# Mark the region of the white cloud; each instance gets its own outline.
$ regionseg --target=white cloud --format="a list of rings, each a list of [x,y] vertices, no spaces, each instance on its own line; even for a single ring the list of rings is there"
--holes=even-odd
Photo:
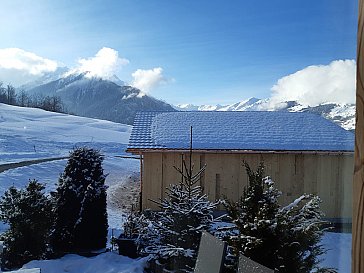
[[[69,74],[76,73],[82,73],[87,72],[86,76],[91,77],[101,77],[106,79],[110,78],[123,66],[129,63],[128,59],[123,58],[119,58],[118,51],[110,48],[104,47],[98,51],[94,57],[83,59],[82,58],[78,60],[78,66],[70,71]]]
[[[270,108],[278,108],[280,102],[289,101],[297,101],[302,104],[313,106],[326,102],[347,103],[355,103],[356,64],[354,60],[336,60],[327,65],[315,65],[309,66],[301,70],[287,76],[281,78],[277,82],[271,89],[272,91],[272,95],[270,99]]]
[[[36,80],[48,72],[55,72],[59,67],[59,63],[36,55],[36,54],[17,48],[0,49],[0,80],[6,84],[10,83],[15,86],[19,86]],[[129,60],[119,57],[119,52],[111,48],[104,47],[97,52],[95,56],[88,58],[82,58],[78,59],[76,67],[69,70],[65,75],[77,73],[86,73],[86,77],[97,77],[112,80],[114,75],[117,75],[122,66],[129,64]],[[163,68],[158,67],[148,70],[139,69],[132,73],[133,80],[131,85],[141,90],[140,96],[144,95],[160,85],[174,80],[172,79],[167,80],[163,75]]]
[[[139,69],[132,73],[133,80],[132,85],[133,86],[139,89],[144,93],[148,93],[153,89],[163,84],[167,83],[167,79],[163,76],[163,69],[160,67],[159,67],[147,70]]]
[[[33,53],[17,48],[6,48],[4,49],[0,49],[0,80],[5,81],[14,85],[20,85],[32,80],[33,80],[47,72],[54,72],[58,66],[57,62],[39,56]]]

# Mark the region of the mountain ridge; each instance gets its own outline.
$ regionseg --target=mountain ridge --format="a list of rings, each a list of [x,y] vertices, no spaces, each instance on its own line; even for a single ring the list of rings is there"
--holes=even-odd
[[[332,102],[328,102],[313,106],[303,105],[296,101],[287,101],[273,104],[269,99],[260,99],[252,97],[245,100],[235,103],[227,105],[223,105],[219,104],[215,105],[202,105],[186,104],[174,105],[175,109],[179,111],[260,111],[264,110],[267,111],[278,111],[301,112],[308,112],[321,115],[325,118],[330,120],[347,130],[354,131],[355,127],[355,104],[343,104]]]
[[[37,82],[48,81],[39,85],[33,86],[31,83],[26,90],[29,94],[40,94],[44,96],[48,95],[60,97],[65,105],[67,110],[74,114],[87,117],[104,119],[116,122],[128,124],[132,124],[135,116],[136,112],[141,111],[263,111],[261,110],[274,111],[307,112],[318,114],[332,121],[347,130],[353,131],[355,126],[355,104],[343,104],[332,102],[328,102],[310,106],[302,104],[296,101],[275,102],[270,99],[261,99],[253,97],[231,104],[225,105],[221,104],[211,105],[204,105],[186,104],[173,106],[168,103],[145,94],[137,88],[128,85],[124,82],[114,75],[105,79],[100,77],[89,77],[88,72],[78,73],[71,73],[67,68],[63,68],[53,75],[46,75]],[[52,80],[62,73],[62,77]]]
[[[137,111],[176,111],[173,107],[167,103],[152,97],[144,94],[138,89],[134,87],[126,85],[119,85],[112,81],[103,79],[98,77],[86,77],[87,72],[79,74],[72,74],[26,90],[30,94],[39,94],[45,96],[59,96],[69,112],[78,115],[93,118],[103,119],[126,124],[132,124]]]

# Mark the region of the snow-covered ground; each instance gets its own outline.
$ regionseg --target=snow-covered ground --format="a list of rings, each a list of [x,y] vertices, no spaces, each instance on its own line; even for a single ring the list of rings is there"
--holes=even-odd
[[[40,109],[28,108],[0,104],[0,164],[34,159],[55,157],[62,156],[67,156],[69,151],[75,146],[86,145],[97,148],[107,154],[123,154],[131,132],[131,126],[112,122],[44,111]]]
[[[95,257],[88,258],[76,255],[71,254],[63,257],[59,259],[39,261],[32,261],[23,266],[23,268],[41,268],[42,273],[104,273],[143,273],[143,269],[146,262],[146,258],[140,259],[132,259],[127,257],[121,256],[115,253],[108,252],[108,253],[101,254]]]
[[[125,150],[131,131],[131,126],[111,122],[47,112],[42,110],[11,106],[0,104],[0,164],[43,158],[48,158],[62,156],[67,156],[69,151],[75,146],[88,146],[100,149],[105,156],[104,165],[105,173],[109,174],[106,180],[108,187],[108,212],[110,230],[114,228],[114,233],[119,233],[124,219],[124,204],[130,202],[131,196],[124,194],[129,185],[136,182],[139,171],[139,160],[120,158],[115,156],[125,155]],[[43,273],[62,273],[67,272],[74,273],[103,272],[115,273],[127,272],[142,273],[145,259],[134,260],[111,253],[106,253],[92,258],[87,258],[75,255],[68,255],[60,259],[45,261],[33,261],[24,266],[24,268],[41,267]],[[23,187],[31,179],[37,179],[47,185],[47,192],[54,190],[60,174],[64,168],[67,160],[57,160],[13,169],[0,173],[0,196],[9,186]],[[351,240],[351,234],[327,233],[322,242],[329,250],[323,258],[322,265],[338,268],[340,273],[350,272]],[[0,230],[4,228],[0,223]]]
[[[337,268],[339,273],[351,273],[351,253],[352,233],[340,233],[326,232],[322,241],[322,245],[328,250],[324,256],[323,254],[321,265],[327,267]]]
[[[25,268],[41,268],[41,273],[95,273],[99,272],[116,273],[143,273],[143,268],[146,262],[146,258],[140,259],[132,259],[109,252],[91,258],[87,258],[76,255],[67,255],[59,259],[39,261],[32,261],[22,267]],[[322,242],[325,246],[330,249],[326,255],[322,265],[324,266],[337,268],[339,273],[350,273],[351,234],[339,233],[326,233]]]
[[[131,176],[135,177],[139,172],[139,161],[135,159],[128,159],[116,157],[122,155],[126,155],[125,151],[131,131],[131,126],[107,121],[49,112],[40,109],[26,108],[0,104],[0,164],[12,163],[43,158],[50,158],[68,155],[70,150],[76,146],[86,146],[99,149],[105,157],[103,167],[107,174],[106,183],[109,187],[108,194],[115,197],[113,191],[121,187],[126,181],[130,181]],[[24,187],[30,179],[36,179],[46,184],[46,192],[55,190],[59,175],[63,171],[67,160],[56,160],[8,170],[0,173],[0,196],[11,186]],[[124,214],[114,206],[108,208],[110,228],[120,228]]]

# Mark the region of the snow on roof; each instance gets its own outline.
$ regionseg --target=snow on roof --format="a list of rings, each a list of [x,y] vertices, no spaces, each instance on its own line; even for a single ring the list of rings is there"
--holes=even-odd
[[[131,136],[129,140],[128,150],[144,149],[188,149],[190,141],[190,126],[193,126],[193,149],[220,150],[303,151],[354,151],[354,134],[342,128],[330,121],[318,115],[305,112],[256,111],[252,112],[245,111],[243,112],[140,112],[136,115]]]

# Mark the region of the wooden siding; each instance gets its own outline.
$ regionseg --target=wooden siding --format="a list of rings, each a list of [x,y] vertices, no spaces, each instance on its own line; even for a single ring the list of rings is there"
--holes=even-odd
[[[278,189],[283,192],[281,199],[282,204],[287,204],[304,193],[311,193],[319,195],[323,201],[322,206],[327,218],[339,218],[347,220],[351,219],[352,207],[351,183],[353,174],[353,154],[252,154],[194,153],[192,157],[192,163],[196,172],[205,164],[207,165],[205,173],[201,179],[200,184],[210,200],[214,200],[225,197],[236,201],[242,195],[244,187],[249,183],[243,164],[244,160],[255,170],[262,159],[265,163],[267,175],[271,176]],[[144,153],[143,187],[142,200],[144,208],[156,209],[157,205],[149,200],[158,200],[165,196],[165,190],[168,185],[178,183],[181,178],[173,166],[181,168],[182,156],[186,157],[188,166],[188,154],[176,153]]]

